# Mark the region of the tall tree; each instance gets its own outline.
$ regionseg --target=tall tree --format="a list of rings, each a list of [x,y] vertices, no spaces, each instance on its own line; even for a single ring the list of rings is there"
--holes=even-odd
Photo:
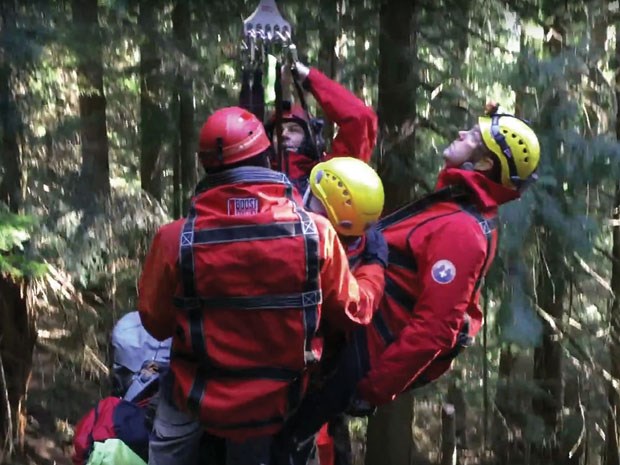
[[[562,408],[564,403],[563,350],[556,331],[548,321],[544,321],[544,330],[541,345],[534,350],[534,377],[541,391],[533,400],[533,411],[543,420],[547,433],[543,442],[535,450],[538,459],[543,463],[558,463],[560,452],[558,434],[560,426]],[[570,276],[566,265],[567,247],[566,240],[559,231],[546,223],[545,205],[541,203],[541,212],[538,219],[539,254],[537,264],[537,280],[536,289],[537,305],[561,326],[564,315],[565,302]],[[554,141],[554,146],[560,147],[562,139],[561,126],[554,118],[564,103],[569,101],[567,82],[561,82],[557,86],[541,112],[541,130]],[[545,26],[545,48],[550,59],[559,57],[563,50],[567,36],[563,15],[553,13]],[[558,208],[567,215],[566,198],[556,186],[546,186],[544,193],[559,200]],[[551,155],[555,163],[562,163],[562,154],[560,149]]]
[[[159,201],[162,196],[163,142],[167,126],[167,120],[162,97],[164,77],[163,76],[161,51],[158,46],[157,29],[161,4],[160,0],[152,1],[141,0],[138,21],[141,31],[142,39],[140,43],[140,136],[141,142],[140,173],[141,187]]]
[[[417,39],[416,15],[419,8],[419,1],[401,0],[388,2],[384,0],[380,5],[379,70],[378,111],[380,130],[379,142],[381,153],[378,169],[384,183],[386,211],[393,209],[411,198],[411,189],[408,183],[402,183],[402,172],[411,172],[415,155],[414,143],[415,139],[416,95],[418,84],[418,69],[416,69]]]
[[[379,68],[379,92],[378,111],[380,130],[381,157],[378,168],[384,184],[386,209],[391,210],[410,198],[410,188],[402,180],[403,165],[410,168],[414,155],[415,128],[413,124],[416,114],[417,69],[415,67],[416,43],[416,16],[419,6],[418,2],[409,0],[388,1],[384,0],[380,5]],[[409,394],[405,394],[389,405],[381,408],[377,414],[369,419],[366,465],[376,465],[388,463],[392,465],[410,465],[414,448],[412,430],[414,410],[413,397]]]
[[[2,156],[0,168],[0,200],[5,202],[11,211],[17,213],[21,202],[22,176],[20,167],[21,163],[21,153],[18,141],[18,134],[21,123],[11,87],[11,78],[12,72],[7,52],[0,55],[0,117],[2,121],[2,138],[1,142]],[[15,5],[11,0],[2,3],[1,18],[1,31],[4,38],[4,43],[9,43],[8,36],[15,33]]]
[[[341,21],[342,9],[344,6],[344,0],[321,0],[320,5],[320,13],[322,19],[319,24],[319,29],[320,45],[318,59],[318,65],[322,72],[332,79],[339,81],[339,67],[337,49],[341,32]],[[334,133],[334,126],[331,122],[327,121],[323,131],[325,139],[328,143],[333,139]]]
[[[178,153],[173,155],[179,159],[177,167],[179,171],[178,176],[181,186],[180,192],[182,211],[175,211],[174,216],[178,217],[187,212],[192,192],[197,180],[197,175],[194,142],[194,117],[193,80],[187,73],[183,72],[183,62],[193,58],[191,35],[191,2],[187,0],[177,0],[172,14],[173,24],[173,31],[177,46],[183,58],[177,72],[176,81],[176,99],[178,106]]]
[[[102,195],[109,196],[110,188],[108,141],[106,121],[106,101],[103,85],[103,74],[102,51],[103,38],[98,18],[99,9],[97,0],[71,0],[72,12],[75,29],[74,45],[78,60],[77,71],[80,91],[79,96],[79,103],[81,126],[80,134],[81,138],[82,163],[81,176],[83,191],[88,194],[81,199],[91,201],[93,196]]]
[[[10,457],[15,444],[22,449],[26,423],[25,398],[32,365],[32,355],[36,338],[34,323],[34,316],[30,311],[28,297],[29,282],[27,278],[16,276],[0,268],[0,439],[0,463],[4,461],[3,453],[7,452]],[[21,153],[19,141],[21,130],[21,117],[14,98],[13,83],[16,60],[9,60],[12,51],[9,44],[18,42],[16,22],[16,3],[11,0],[0,3],[0,33],[2,38],[0,52],[0,103],[1,135],[0,148],[2,155],[0,159],[0,226],[5,233],[6,221],[10,224],[22,207],[22,174]],[[0,253],[4,256],[22,252],[11,249],[5,242],[11,238],[1,238]]]

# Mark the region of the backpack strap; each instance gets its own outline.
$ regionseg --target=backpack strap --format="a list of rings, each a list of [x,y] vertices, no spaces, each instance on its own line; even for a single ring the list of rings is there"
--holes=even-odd
[[[196,411],[200,409],[200,402],[208,379],[219,373],[212,372],[203,331],[203,312],[211,308],[227,308],[233,311],[248,311],[264,309],[287,309],[298,308],[303,312],[304,332],[304,359],[307,364],[315,362],[316,358],[312,349],[312,342],[318,327],[318,308],[322,301],[320,278],[319,236],[316,224],[304,209],[298,206],[293,196],[293,187],[284,174],[250,167],[241,167],[206,177],[207,188],[237,182],[259,182],[284,184],[286,197],[294,204],[297,221],[195,230],[197,214],[195,200],[191,205],[181,233],[179,249],[179,265],[183,287],[183,295],[174,299],[174,304],[187,313],[192,351],[202,362],[197,371],[187,399],[190,408]],[[299,293],[276,294],[253,296],[228,296],[206,297],[198,295],[195,280],[194,245],[216,244],[263,240],[303,236],[306,260],[304,288]],[[303,389],[298,383],[302,378],[299,373],[292,375],[264,366],[251,371],[242,372],[238,370],[226,373],[227,377],[284,379],[297,380],[291,383],[289,402],[293,406],[299,403]]]
[[[455,201],[459,206],[460,210],[476,219],[486,239],[486,252],[484,261],[476,281],[473,294],[479,291],[484,281],[484,277],[489,265],[493,240],[493,233],[497,228],[498,224],[497,217],[485,218],[476,206],[467,201],[467,191],[460,187],[453,187],[449,186],[408,205],[385,217],[380,223],[380,229],[396,224],[419,213],[433,204],[446,201]],[[458,355],[464,347],[470,346],[474,339],[469,335],[470,317],[466,314],[463,324],[460,329],[455,346],[447,353],[438,358],[443,359],[452,359]],[[409,296],[406,292],[390,279],[386,277],[385,293],[391,297],[405,309],[413,308],[417,301]],[[380,310],[373,315],[372,324],[387,346],[397,339],[388,326]],[[399,254],[393,254],[390,249],[390,266],[399,266],[413,271],[417,271],[417,264],[411,261],[411,257],[406,257]],[[443,217],[443,214],[429,219],[424,223]]]

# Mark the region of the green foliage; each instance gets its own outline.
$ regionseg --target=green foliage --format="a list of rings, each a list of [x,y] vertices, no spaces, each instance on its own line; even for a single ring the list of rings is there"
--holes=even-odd
[[[7,274],[13,278],[36,277],[42,276],[46,270],[45,264],[41,262],[31,255],[29,244],[31,236],[31,232],[36,223],[32,217],[11,213],[5,204],[0,202],[0,274]]]

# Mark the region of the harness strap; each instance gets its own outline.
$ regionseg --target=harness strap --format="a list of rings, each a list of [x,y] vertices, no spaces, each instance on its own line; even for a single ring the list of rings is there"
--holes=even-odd
[[[460,186],[448,186],[424,197],[414,202],[407,204],[383,218],[378,222],[377,226],[379,230],[383,230],[391,226],[411,217],[424,210],[430,206],[436,203],[462,198],[466,198],[468,194],[467,190]]]
[[[264,121],[265,112],[265,108],[264,89],[262,81],[263,77],[263,72],[259,65],[254,71],[251,91],[252,113],[254,113],[260,121]]]
[[[201,361],[203,369],[198,369],[188,395],[188,407],[199,411],[207,380],[219,377],[248,378],[266,378],[290,381],[288,403],[292,408],[298,404],[302,396],[303,386],[301,374],[275,367],[262,367],[237,370],[233,369],[215,368],[209,360],[205,342],[203,312],[213,308],[225,308],[239,310],[284,309],[299,308],[303,312],[304,331],[304,361],[309,364],[316,360],[311,347],[318,325],[318,307],[322,300],[320,281],[319,237],[316,225],[304,209],[298,208],[293,196],[293,187],[285,176],[279,173],[275,176],[271,171],[244,170],[240,168],[227,173],[209,177],[205,183],[205,189],[224,183],[247,181],[250,176],[252,182],[278,182],[284,184],[287,198],[294,203],[299,221],[195,230],[196,212],[195,200],[191,206],[180,237],[179,264],[183,286],[183,295],[175,298],[173,302],[187,313],[189,324],[192,351],[197,360]],[[194,260],[194,246],[281,238],[303,236],[306,268],[303,292],[298,293],[251,296],[226,296],[206,297],[198,295],[196,290]],[[263,421],[238,425],[218,426],[235,428],[257,426]],[[264,420],[270,422],[277,419]]]
[[[467,191],[461,188],[448,187],[429,195],[418,201],[405,206],[382,220],[379,225],[381,231],[387,227],[402,221],[419,213],[433,204],[449,200],[455,200],[462,211],[474,217],[486,238],[486,255],[474,288],[473,295],[479,290],[483,282],[483,278],[489,263],[494,231],[498,224],[497,217],[485,218],[474,205],[466,202]],[[386,276],[385,293],[408,312],[415,307],[416,301],[410,294],[392,280]],[[469,335],[470,325],[470,316],[465,314],[463,323],[458,333],[456,343],[452,349],[439,357],[438,360],[450,360],[456,357],[462,350],[473,342],[473,338]],[[380,310],[373,316],[372,323],[386,345],[391,344],[396,339],[386,322]],[[389,265],[402,267],[417,272],[417,265],[413,258],[390,250]],[[440,218],[446,215],[439,215],[429,219],[414,229],[433,220]]]
[[[250,82],[252,71],[249,69],[244,67],[242,70],[242,74],[241,87],[239,97],[239,105],[240,107],[252,112],[252,106],[253,108],[252,100],[252,96],[250,88]]]

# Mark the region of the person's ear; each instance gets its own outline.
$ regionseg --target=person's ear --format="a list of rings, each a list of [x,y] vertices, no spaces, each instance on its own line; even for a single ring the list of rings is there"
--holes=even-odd
[[[474,169],[478,171],[487,171],[491,170],[494,166],[494,161],[491,157],[485,156],[484,156],[477,162],[476,163]]]

